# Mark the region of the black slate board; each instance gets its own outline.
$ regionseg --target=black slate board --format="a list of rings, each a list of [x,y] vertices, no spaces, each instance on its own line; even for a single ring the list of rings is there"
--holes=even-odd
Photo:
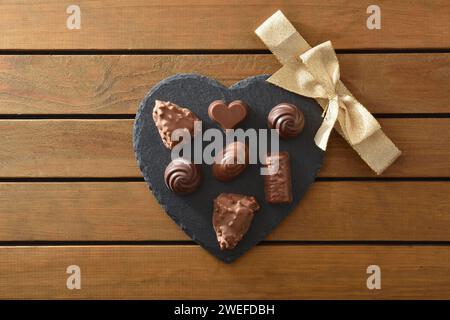
[[[142,102],[136,116],[134,128],[134,147],[137,160],[143,175],[154,195],[171,218],[196,242],[215,256],[225,262],[230,262],[239,257],[264,238],[296,207],[315,178],[323,160],[324,152],[315,145],[314,136],[322,121],[321,115],[322,109],[314,100],[292,93],[266,82],[267,75],[255,76],[239,82],[227,89],[215,80],[196,74],[179,74],[164,80],[151,89]],[[169,101],[192,110],[203,122],[203,130],[213,127],[219,128],[208,116],[207,111],[209,104],[216,99],[222,99],[228,102],[239,99],[245,101],[250,107],[249,117],[238,127],[245,128],[267,129],[267,116],[272,107],[282,102],[292,103],[303,111],[305,118],[305,129],[297,138],[290,140],[280,140],[280,150],[289,152],[291,159],[293,191],[293,203],[288,205],[269,205],[264,201],[263,178],[259,173],[260,165],[251,165],[236,179],[227,183],[217,181],[212,175],[211,167],[203,164],[204,181],[198,191],[188,196],[179,196],[171,192],[164,183],[164,170],[171,160],[170,151],[163,145],[152,117],[155,100]],[[249,231],[234,250],[220,251],[212,224],[213,199],[223,192],[254,195],[262,208],[255,215]]]

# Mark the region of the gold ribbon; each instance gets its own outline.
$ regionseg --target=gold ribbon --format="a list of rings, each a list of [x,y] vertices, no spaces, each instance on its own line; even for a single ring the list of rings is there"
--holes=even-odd
[[[283,66],[266,81],[292,92],[305,96],[315,98],[324,110],[324,118],[321,126],[316,133],[315,142],[320,149],[326,150],[327,143],[333,127],[341,134],[373,171],[380,174],[400,156],[401,152],[383,132],[378,122],[362,104],[358,102],[340,80],[339,63],[330,40],[312,48],[297,31],[280,10],[267,19],[255,32],[283,65]]]

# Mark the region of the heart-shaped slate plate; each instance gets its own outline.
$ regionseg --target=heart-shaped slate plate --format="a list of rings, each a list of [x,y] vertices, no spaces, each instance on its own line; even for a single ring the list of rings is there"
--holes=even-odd
[[[145,180],[156,198],[172,219],[196,242],[215,256],[225,262],[230,262],[239,257],[267,236],[297,205],[315,179],[317,173],[321,166],[324,154],[314,143],[314,136],[322,121],[321,115],[322,109],[314,100],[300,96],[266,82],[267,75],[256,76],[243,80],[228,88],[207,77],[195,74],[180,74],[165,79],[151,89],[142,102],[136,116],[134,128],[134,147],[137,160]],[[164,181],[164,170],[171,160],[171,152],[163,145],[152,117],[155,100],[170,101],[178,105],[189,109],[199,117],[203,125],[203,130],[220,127],[208,117],[208,105],[215,100],[224,100],[228,103],[234,100],[242,100],[249,105],[249,116],[238,126],[244,130],[248,128],[267,129],[267,115],[274,106],[283,102],[294,104],[303,111],[305,118],[305,126],[303,132],[294,139],[280,141],[280,150],[289,152],[291,161],[293,202],[287,205],[270,205],[265,201],[263,183],[259,165],[250,165],[241,175],[231,182],[219,182],[212,175],[212,166],[201,164],[204,177],[203,183],[197,191],[187,196],[178,196],[167,188]],[[255,196],[261,208],[255,215],[250,230],[233,250],[220,250],[212,224],[213,199],[223,192]]]

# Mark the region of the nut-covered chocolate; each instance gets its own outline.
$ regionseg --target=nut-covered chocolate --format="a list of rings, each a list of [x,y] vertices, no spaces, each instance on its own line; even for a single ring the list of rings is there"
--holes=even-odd
[[[189,194],[197,190],[201,183],[203,176],[199,166],[194,164],[187,160],[182,158],[178,158],[171,161],[167,167],[166,166],[164,177],[166,186],[172,191],[177,194],[182,195]]]
[[[217,180],[226,182],[231,180],[235,178],[239,175],[245,170],[248,165],[249,159],[249,154],[247,144],[237,141],[229,144],[223,149],[219,153],[215,159],[212,169],[213,175]]]
[[[221,250],[229,249],[233,249],[248,231],[254,216],[254,213],[261,208],[253,196],[249,196],[229,193],[221,193],[214,201],[213,222],[213,226],[216,233],[217,239]]]
[[[281,103],[274,107],[270,112],[268,116],[268,125],[270,129],[276,129],[280,137],[284,139],[290,139],[295,137],[301,133],[304,127],[305,120],[304,117],[303,112],[299,110],[296,106],[288,103]]]
[[[169,149],[171,149],[181,141],[172,141],[172,134],[175,130],[180,129],[188,131],[191,137],[194,135],[194,122],[199,120],[197,116],[192,112],[189,109],[181,107],[173,103],[156,100],[153,112],[153,119],[165,146]]]
[[[270,174],[268,175],[264,175],[264,187],[266,202],[273,204],[286,204],[292,202],[292,188],[291,171],[289,153],[287,152],[282,152],[274,154],[267,157],[265,165]]]
[[[246,118],[248,111],[248,107],[243,101],[239,100],[233,101],[227,105],[224,100],[216,100],[211,103],[208,109],[208,114],[210,118],[221,126],[223,130],[229,129],[233,129]]]

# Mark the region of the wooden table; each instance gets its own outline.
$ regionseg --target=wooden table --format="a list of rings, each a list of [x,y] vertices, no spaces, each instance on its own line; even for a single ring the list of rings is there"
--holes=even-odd
[[[237,298],[368,298],[450,298],[450,6],[447,0],[375,1],[381,8],[381,30],[369,30],[366,26],[368,1],[350,0],[221,1],[189,0],[73,1],[81,8],[81,30],[68,30],[66,24],[68,3],[57,0],[7,0],[0,3],[0,269],[0,298],[212,298],[216,299]],[[343,80],[359,100],[378,117],[386,133],[404,153],[381,177],[375,176],[339,136],[334,133],[321,174],[297,209],[262,243],[231,265],[223,264],[196,245],[165,214],[146,187],[137,167],[132,146],[132,125],[137,106],[149,88],[162,79],[175,73],[196,72],[213,77],[229,85],[248,76],[276,71],[280,66],[252,31],[277,9],[281,9],[312,45],[331,39],[338,52]],[[66,267],[77,264],[81,269],[81,290],[68,290]],[[378,265],[381,270],[381,290],[369,290],[366,285],[368,265]]]

